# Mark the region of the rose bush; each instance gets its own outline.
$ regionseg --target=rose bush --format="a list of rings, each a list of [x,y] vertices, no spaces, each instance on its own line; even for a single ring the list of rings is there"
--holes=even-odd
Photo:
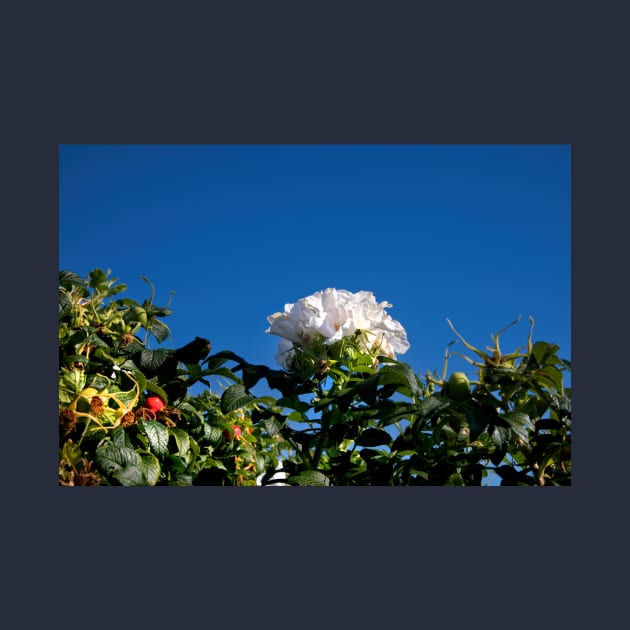
[[[397,358],[410,347],[405,329],[385,311],[392,306],[364,290],[357,293],[331,288],[310,295],[269,316],[267,332],[280,337],[277,358],[281,370],[254,364],[226,349],[212,354],[209,340],[199,337],[179,349],[149,348],[150,341],[165,342],[170,331],[162,319],[172,312],[153,303],[153,294],[141,304],[119,295],[127,288],[97,269],[84,279],[71,272],[59,273],[59,484],[70,485],[485,485],[492,474],[504,485],[569,485],[571,481],[571,390],[564,385],[563,375],[571,363],[559,356],[557,344],[533,340],[533,318],[525,345],[505,355],[498,344],[502,331],[492,336],[493,345],[482,352],[447,324],[469,353],[446,351],[442,374],[426,371],[423,375]],[[448,359],[456,353],[470,363],[471,371],[448,374]],[[252,390],[262,380],[278,395],[256,396]],[[202,386],[201,393],[191,394],[192,385]]]

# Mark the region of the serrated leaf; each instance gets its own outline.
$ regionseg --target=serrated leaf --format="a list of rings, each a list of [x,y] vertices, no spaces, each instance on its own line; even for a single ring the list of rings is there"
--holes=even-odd
[[[149,329],[152,336],[160,343],[167,339],[170,334],[170,330],[168,326],[162,322],[156,319],[153,319],[150,324],[150,328]]]
[[[271,416],[263,419],[263,424],[267,433],[270,437],[274,437],[275,435],[279,434],[282,429],[283,425],[275,416]]]
[[[168,454],[168,446],[169,436],[167,428],[162,424],[154,420],[147,420],[139,419],[138,424],[145,433],[152,451],[158,456],[162,456]]]
[[[537,378],[539,382],[558,391],[562,391],[562,381],[563,379],[562,374],[554,365],[547,365],[537,373]]]
[[[191,439],[188,433],[181,429],[175,428],[168,429],[175,439],[177,446],[178,450],[178,454],[183,457],[187,455],[190,449],[190,441]]]
[[[122,426],[118,426],[113,429],[110,433],[110,437],[112,444],[119,448],[134,448],[131,440]]]
[[[149,453],[141,456],[143,473],[146,481],[146,484],[150,486],[155,486],[160,476],[161,469],[159,461],[155,455]]]
[[[64,370],[61,378],[59,382],[59,401],[63,404],[70,404],[84,388],[86,383],[86,376],[85,371],[81,369],[73,368],[74,369]]]
[[[111,476],[124,486],[142,486],[146,485],[146,481],[141,461],[136,465],[135,465],[119,469],[113,472]]]
[[[491,433],[491,438],[496,447],[490,457],[491,462],[496,466],[500,464],[504,457],[508,447],[511,432],[510,428],[499,426],[495,426]]]
[[[59,320],[61,320],[68,314],[72,311],[73,306],[72,302],[68,296],[63,292],[59,290],[59,301],[58,312]]]
[[[416,397],[420,395],[420,391],[416,374],[411,366],[407,363],[395,361],[397,362],[389,362],[379,370],[379,376],[381,384],[399,384],[408,388],[412,396]],[[394,361],[390,359],[389,361]]]
[[[173,355],[173,350],[159,349],[154,350],[146,349],[142,349],[139,353],[139,365],[141,369],[154,372],[168,359]]]
[[[510,412],[501,416],[509,425],[514,434],[524,442],[529,444],[529,438],[530,432],[534,431],[535,428],[530,418],[527,414],[520,412]]]
[[[213,444],[217,444],[223,438],[222,431],[219,427],[213,426],[204,421],[203,426],[203,439]]]
[[[60,286],[69,291],[74,287],[80,287],[82,297],[86,297],[89,293],[88,287],[85,281],[75,273],[70,271],[60,271],[59,276],[59,286]]]
[[[95,453],[95,460],[98,467],[107,475],[111,475],[118,470],[129,467],[138,467],[141,461],[139,456],[133,448],[125,447],[119,447],[111,443],[97,449]]]
[[[322,473],[318,471],[308,470],[288,477],[287,481],[300,486],[329,486],[331,481]]]
[[[538,341],[533,345],[531,353],[539,366],[543,366],[547,363],[549,358],[553,357],[559,351],[559,346],[555,344],[550,344],[543,341]]]
[[[240,409],[255,400],[245,389],[244,385],[237,383],[227,388],[223,393],[220,404],[221,410],[224,414]]]

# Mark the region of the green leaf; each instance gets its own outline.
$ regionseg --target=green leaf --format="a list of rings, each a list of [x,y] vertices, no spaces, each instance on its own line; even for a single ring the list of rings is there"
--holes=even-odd
[[[190,449],[190,437],[187,432],[181,429],[177,428],[168,429],[175,439],[178,449],[178,454],[183,457],[187,455]]]
[[[508,423],[513,433],[524,442],[528,445],[530,432],[534,432],[535,428],[530,418],[527,414],[520,412],[511,412],[503,415],[500,417]]]
[[[562,379],[563,381],[562,372],[552,365],[547,365],[537,373],[537,380],[542,384],[553,390],[560,391],[562,390]]]
[[[206,421],[201,411],[200,411],[187,402],[182,402],[178,407],[178,409],[185,412],[189,416],[193,416],[201,423],[205,423]]]
[[[122,426],[118,426],[109,433],[112,444],[119,448],[133,448],[132,442],[126,431]]]
[[[155,455],[149,453],[141,456],[143,471],[147,486],[155,486],[160,477],[161,469],[159,461]]]
[[[369,428],[365,430],[357,437],[356,442],[358,446],[369,446],[367,447],[390,444],[392,440],[392,436],[387,431],[380,429]]]
[[[444,400],[438,397],[434,394],[425,399],[416,405],[417,411],[415,412],[421,415],[427,417],[450,406],[450,402]]]
[[[84,388],[86,383],[86,375],[85,370],[74,368],[64,370],[59,381],[59,391],[58,389],[59,402],[63,404],[70,404]]]
[[[251,388],[260,380],[268,376],[271,371],[270,368],[263,365],[259,365],[245,364],[242,369],[242,379],[246,388]]]
[[[271,370],[266,376],[267,383],[270,388],[279,390],[282,396],[290,396],[296,387],[295,377],[285,372],[278,370]]]
[[[386,400],[378,404],[375,408],[366,410],[359,414],[355,412],[351,415],[355,418],[364,419],[377,419],[381,427],[388,426],[398,421],[406,419],[413,423],[419,412],[418,404],[398,402]]]
[[[168,326],[162,322],[154,318],[149,325],[149,329],[152,336],[160,343],[167,339],[170,334],[170,330]]]
[[[177,473],[168,484],[170,486],[192,486],[193,482],[192,475],[183,473]]]
[[[162,424],[154,420],[147,420],[139,419],[138,422],[139,427],[144,431],[149,441],[151,449],[156,455],[161,456],[168,454],[168,446],[169,436],[167,428]]]
[[[283,425],[275,416],[263,418],[263,424],[267,433],[271,437],[273,437],[281,432]]]
[[[212,376],[222,376],[229,379],[233,381],[238,381],[238,377],[227,367],[219,367],[217,368],[207,369],[200,373],[199,377]],[[244,385],[247,387],[251,386],[244,381]]]
[[[375,404],[377,395],[377,388],[379,380],[379,375],[377,374],[367,378],[356,385],[354,389],[358,395],[366,404],[371,406]]]
[[[533,345],[531,353],[539,366],[543,366],[550,361],[547,361],[551,358],[558,352],[559,346],[555,344],[551,344],[542,341],[538,341]]]
[[[222,440],[223,436],[222,431],[219,427],[213,426],[204,421],[202,425],[203,433],[203,440],[205,440],[211,444],[217,444]]]
[[[508,447],[511,432],[509,428],[500,426],[495,426],[491,433],[491,438],[496,447],[495,451],[491,454],[490,459],[493,464],[498,465],[500,464],[504,457]]]
[[[59,291],[59,304],[58,313],[60,321],[73,310],[73,306],[71,299],[63,292]]]
[[[191,381],[197,381],[202,375],[202,370],[201,366],[197,363],[190,364],[185,364],[188,372],[188,376]]]
[[[480,434],[484,432],[487,428],[496,418],[496,412],[492,407],[476,404],[466,404],[462,408],[470,429],[470,439],[475,440]]]
[[[226,389],[221,397],[220,405],[221,411],[225,414],[235,411],[242,408],[255,400],[246,390],[243,384],[236,383]]]
[[[173,351],[169,349],[158,349],[154,350],[146,349],[142,349],[139,353],[139,367],[150,372],[154,372],[168,359],[173,355]]]
[[[420,395],[420,391],[417,377],[413,369],[409,364],[388,359],[388,363],[381,368],[379,372],[380,383],[385,384],[396,383],[407,387],[414,398]]]
[[[84,280],[74,272],[68,271],[60,271],[59,276],[59,286],[70,292],[74,286],[81,289],[80,293],[82,297],[87,297],[89,294],[88,286]]]
[[[121,469],[131,467],[139,467],[141,463],[140,457],[133,448],[125,447],[119,447],[112,443],[108,443],[95,451],[95,461],[98,467],[107,475],[111,475]]]
[[[310,409],[310,405],[306,402],[302,401],[296,396],[290,396],[281,398],[276,402],[277,406],[286,408],[293,409],[301,413],[306,413]]]
[[[308,470],[288,477],[287,481],[302,486],[329,486],[330,482],[326,475],[318,471]]]
[[[80,446],[73,442],[69,441],[64,444],[62,450],[61,457],[70,464],[76,466],[82,456],[82,451]]]
[[[124,486],[142,486],[146,485],[146,481],[141,461],[136,465],[130,466],[116,470],[111,476]]]

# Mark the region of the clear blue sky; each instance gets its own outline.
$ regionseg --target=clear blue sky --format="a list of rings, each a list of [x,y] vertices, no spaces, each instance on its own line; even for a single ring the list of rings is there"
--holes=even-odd
[[[156,287],[155,303],[163,305],[173,290],[172,315],[165,320],[173,334],[162,346],[175,348],[198,336],[211,339],[213,352],[228,348],[252,362],[273,366],[278,339],[265,333],[268,316],[288,303],[327,287],[373,291],[377,300],[391,302],[390,315],[404,325],[412,348],[399,358],[411,364],[417,372],[442,370],[444,349],[455,338],[446,321],[448,317],[463,336],[479,348],[491,343],[490,336],[521,314],[521,323],[502,336],[504,351],[526,342],[531,314],[535,319],[534,339],[559,343],[563,357],[571,358],[570,145],[61,145],[59,152],[59,267],[85,276],[95,267],[106,269],[129,287],[125,295],[141,302],[151,290],[139,277],[147,276]],[[467,363],[453,359],[449,371],[470,369]],[[451,349],[464,351],[461,342]]]

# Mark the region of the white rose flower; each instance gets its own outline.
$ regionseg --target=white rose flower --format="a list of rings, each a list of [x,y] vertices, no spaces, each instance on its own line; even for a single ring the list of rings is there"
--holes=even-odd
[[[286,304],[283,312],[275,313],[268,317],[270,325],[266,332],[282,337],[276,359],[279,364],[287,369],[295,357],[292,353],[292,343],[299,343],[306,349],[318,338],[328,345],[361,331],[360,346],[365,352],[371,354],[376,352],[395,358],[396,353],[401,354],[407,351],[410,346],[404,329],[398,321],[392,319],[385,309],[393,306],[387,302],[377,303],[374,294],[368,291],[351,292],[329,288],[301,299],[293,304]]]

